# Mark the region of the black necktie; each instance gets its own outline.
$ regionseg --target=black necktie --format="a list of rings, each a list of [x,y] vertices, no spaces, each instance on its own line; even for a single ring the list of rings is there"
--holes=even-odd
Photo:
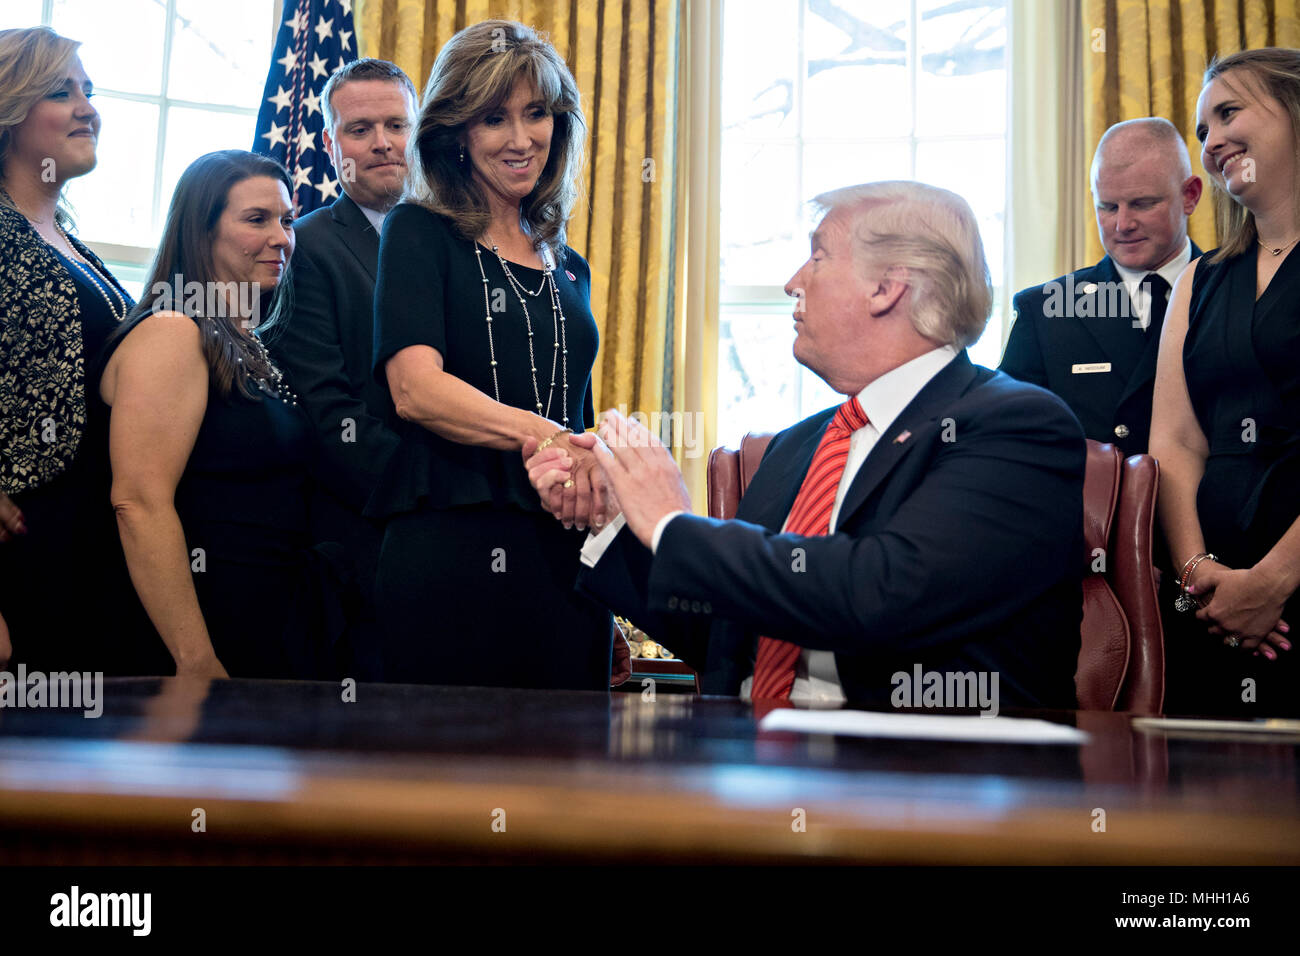
[[[1142,287],[1148,291],[1149,309],[1147,331],[1153,332],[1158,338],[1161,330],[1171,288],[1170,284],[1157,273],[1149,273],[1142,281]]]

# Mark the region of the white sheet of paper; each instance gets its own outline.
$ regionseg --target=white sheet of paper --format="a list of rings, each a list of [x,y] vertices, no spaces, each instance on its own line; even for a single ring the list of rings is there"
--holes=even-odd
[[[1039,744],[1082,744],[1090,739],[1087,733],[1076,728],[1041,720],[1000,716],[989,717],[866,712],[850,710],[805,710],[784,708],[770,712],[760,723],[760,730],[875,737]]]

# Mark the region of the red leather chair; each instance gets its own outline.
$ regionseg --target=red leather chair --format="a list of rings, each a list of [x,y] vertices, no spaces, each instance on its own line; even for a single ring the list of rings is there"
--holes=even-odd
[[[1089,440],[1084,491],[1085,538],[1089,569],[1084,581],[1084,606],[1076,689],[1081,709],[1160,713],[1163,704],[1164,688],[1163,636],[1152,551],[1159,464],[1149,455],[1135,455],[1124,461],[1114,445]]]
[[[1148,455],[1135,455],[1124,462],[1115,446],[1089,440],[1084,491],[1084,523],[1089,572],[1084,581],[1080,655],[1075,678],[1080,709],[1160,713],[1164,701],[1163,637],[1152,551],[1159,463]],[[749,433],[743,437],[739,451],[721,446],[711,451],[707,472],[708,513],[712,518],[734,518],[737,507],[773,435],[769,433]]]

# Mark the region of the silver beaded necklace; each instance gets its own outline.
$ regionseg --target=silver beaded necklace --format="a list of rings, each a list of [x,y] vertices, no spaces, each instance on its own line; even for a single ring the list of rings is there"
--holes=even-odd
[[[525,316],[531,374],[537,414],[549,419],[556,379],[557,366],[561,372],[563,426],[568,427],[567,341],[565,319],[553,273],[553,264],[548,250],[543,251],[544,278],[537,292],[531,292],[514,277],[506,261],[494,243],[492,250],[496,256],[511,288],[515,292]],[[534,348],[534,333],[525,295],[536,298],[549,286],[554,335],[553,358],[547,400],[544,407],[540,397]],[[476,241],[474,249],[483,285],[485,316],[489,342],[490,364],[493,378],[495,399],[500,402],[499,381],[487,277],[482,263],[482,250]]]
[[[249,341],[258,358],[270,371],[269,377],[249,374],[249,378],[265,393],[271,397],[277,398],[285,405],[293,407],[298,406],[298,397],[283,380],[283,373],[273,362],[264,344],[254,336]],[[209,318],[209,333],[215,337],[220,334],[215,322]],[[237,358],[237,363],[242,366],[244,361],[242,356]]]

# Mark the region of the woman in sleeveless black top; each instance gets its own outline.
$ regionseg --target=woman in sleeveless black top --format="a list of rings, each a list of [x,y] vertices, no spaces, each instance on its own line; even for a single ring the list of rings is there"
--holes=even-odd
[[[95,413],[87,376],[107,339],[135,303],[92,251],[65,230],[71,224],[59,200],[67,181],[93,170],[100,117],[90,101],[91,85],[76,54],[78,44],[44,28],[0,31],[0,101],[28,105],[22,118],[13,126],[0,122],[0,408],[0,667],[25,665],[28,671],[103,671],[111,675],[134,672],[134,649],[149,644],[153,634],[130,588],[110,506],[106,422]]]
[[[158,258],[146,288],[150,298],[107,347],[99,393],[110,410],[114,499],[125,552],[137,590],[179,675],[303,678],[331,676],[345,620],[340,554],[310,547],[306,489],[310,426],[292,391],[249,326],[257,327],[260,309],[267,309],[269,333],[287,304],[285,274],[293,247],[291,180],[278,162],[230,149],[199,158],[184,172],[176,188]]]
[[[1222,248],[1199,259],[1179,280],[1171,310],[1176,321],[1162,342],[1153,416],[1152,450],[1161,463],[1160,511],[1173,562],[1167,598],[1175,597],[1180,580],[1188,586],[1181,613],[1166,601],[1166,712],[1262,717],[1300,714],[1300,652],[1292,648],[1291,626],[1300,622],[1300,288],[1300,132],[1291,127],[1286,103],[1300,111],[1300,51],[1259,50],[1240,53],[1210,66],[1198,108],[1198,134],[1203,144],[1202,160],[1215,185],[1216,201],[1231,213]]]

